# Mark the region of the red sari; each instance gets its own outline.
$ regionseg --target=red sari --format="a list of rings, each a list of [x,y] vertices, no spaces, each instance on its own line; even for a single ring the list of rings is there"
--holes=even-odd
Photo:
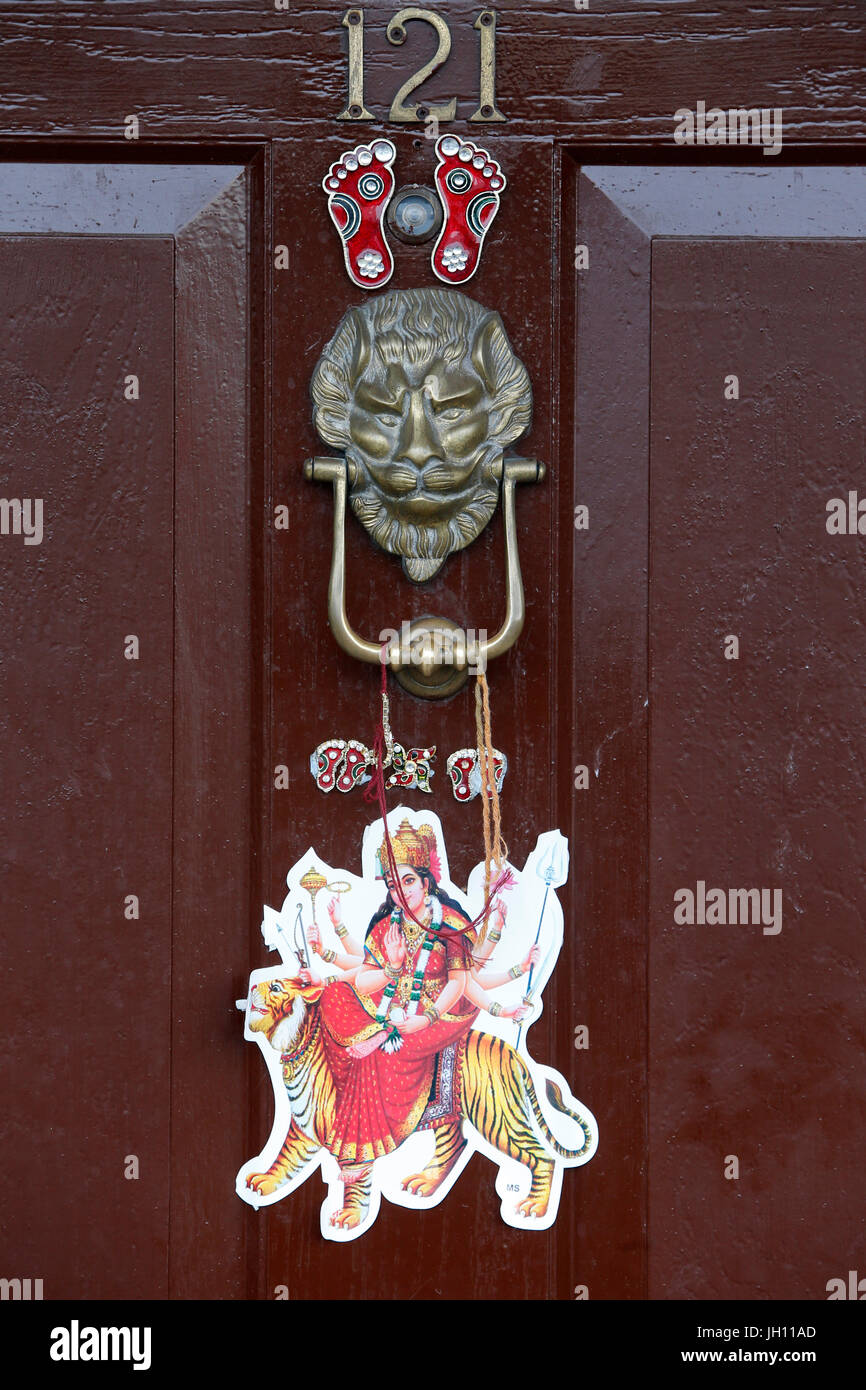
[[[342,1166],[357,1166],[393,1152],[417,1127],[427,1105],[440,1051],[467,1034],[479,1010],[463,997],[435,1023],[403,1037],[399,1051],[389,1053],[380,1047],[361,1059],[350,1056],[348,1047],[372,1037],[388,1024],[377,1016],[386,988],[361,996],[345,981],[335,981],[325,988],[320,1003],[325,1050],[336,1088],[336,1115],[327,1146]],[[436,1002],[452,970],[468,970],[474,934],[466,932],[466,919],[443,904],[443,922],[429,933],[410,926],[401,928],[407,952],[389,1011],[407,1006],[417,964],[432,939],[423,974],[418,1013]],[[387,959],[383,941],[391,922],[387,913],[374,924],[366,939],[365,967],[383,968]]]

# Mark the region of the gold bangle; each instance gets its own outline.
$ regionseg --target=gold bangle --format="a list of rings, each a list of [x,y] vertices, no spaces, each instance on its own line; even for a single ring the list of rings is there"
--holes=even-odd
[[[392,966],[386,962],[383,967],[384,971],[390,978],[395,980],[400,978],[400,967]]]
[[[490,931],[487,935],[487,940],[496,943],[501,940],[502,933],[498,932]]]
[[[342,939],[348,936],[348,930],[343,923],[335,924],[335,930],[337,935]]]
[[[515,980],[520,979],[525,972],[521,965],[513,965],[508,972],[511,979]]]
[[[327,963],[336,963],[336,952],[330,949],[321,952],[321,958]]]
[[[435,1006],[432,1005],[424,1009],[424,1014],[428,1021],[431,1027],[440,1020],[441,1016]]]
[[[499,1017],[502,1012],[502,1006],[498,1001],[494,1001],[489,1008],[490,1015],[494,1017]]]

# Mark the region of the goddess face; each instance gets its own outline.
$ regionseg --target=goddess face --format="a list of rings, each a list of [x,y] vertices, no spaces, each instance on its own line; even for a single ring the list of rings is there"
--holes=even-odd
[[[397,864],[397,869],[406,902],[409,908],[415,915],[419,915],[420,911],[423,907],[426,894],[426,884],[413,866]],[[387,888],[394,896],[394,883],[390,872],[385,878]]]
[[[352,509],[376,541],[387,551],[401,555],[405,572],[417,583],[432,577],[452,551],[466,546],[478,535],[495,510],[504,447],[525,432],[531,420],[531,390],[526,370],[513,353],[498,314],[451,290],[395,291],[349,311],[319,361],[312,382],[315,425],[325,442],[343,449],[350,467],[350,500]]]

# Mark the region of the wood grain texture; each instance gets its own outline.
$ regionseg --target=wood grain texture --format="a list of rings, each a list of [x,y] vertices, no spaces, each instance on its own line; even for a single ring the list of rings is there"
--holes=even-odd
[[[75,184],[75,166],[37,165],[3,180],[3,217],[34,234],[4,237],[3,313],[10,332],[1,365],[6,491],[44,497],[47,525],[41,548],[3,535],[2,612],[4,1008],[38,992],[38,976],[51,980],[63,1004],[39,1029],[47,1057],[36,1084],[26,1032],[4,1063],[3,1169],[16,1190],[5,1226],[4,1254],[45,1280],[46,1297],[243,1297],[257,1289],[256,1228],[232,1191],[251,1123],[246,1056],[233,1001],[245,991],[247,955],[264,893],[254,874],[261,837],[261,738],[263,439],[260,373],[252,386],[253,358],[261,363],[263,257],[250,249],[255,169],[165,165],[138,173],[100,165]],[[139,662],[123,660],[123,637],[131,631],[142,642]],[[125,402],[122,383],[129,369],[139,375],[141,398]],[[141,901],[139,921],[123,919],[124,896],[134,891]],[[51,224],[76,225],[95,235],[50,235]],[[140,1160],[139,1180],[122,1176],[127,1153]],[[126,229],[127,236],[98,235],[106,224]]]
[[[583,1217],[577,1241],[581,1270],[592,1299],[646,1296],[646,937],[647,741],[648,737],[646,620],[649,394],[650,240],[593,182],[591,170],[578,173],[569,163],[566,190],[576,228],[572,243],[589,247],[589,270],[570,270],[578,339],[569,374],[575,405],[570,441],[574,502],[589,508],[589,530],[576,531],[569,516],[573,584],[572,765],[588,768],[589,789],[572,791],[574,931],[575,957],[571,977],[574,1022],[589,1026],[589,1049],[574,1053],[584,1089],[597,1105],[601,1139],[589,1188],[592,1218]]]
[[[498,6],[498,101],[509,122],[495,127],[497,139],[552,134],[581,144],[676,149],[672,142],[673,112],[702,98],[710,105],[783,107],[786,144],[855,146],[861,138],[866,112],[863,78],[864,13],[857,0],[744,5],[738,0],[675,0],[646,4],[594,0],[590,11],[578,12],[565,0],[524,4],[509,0]],[[264,0],[92,3],[67,8],[42,0],[0,4],[0,78],[2,133],[9,137],[43,136],[123,140],[123,116],[138,113],[143,141],[283,138],[316,125],[368,136],[370,126],[333,120],[346,103],[344,6],[319,2],[276,13]],[[377,120],[384,120],[398,83],[431,57],[435,46],[429,27],[411,24],[405,45],[394,48],[385,39],[386,23],[399,5],[366,5],[368,104]],[[455,38],[451,57],[418,98],[459,97],[458,118],[465,121],[477,105],[478,34],[471,27],[480,7],[472,0],[449,0],[446,10]]]
[[[261,689],[255,675],[261,658],[262,584],[252,532],[261,533],[261,495],[250,466],[253,431],[250,395],[253,364],[250,256],[250,173],[242,169],[178,232],[176,247],[177,358],[175,522],[175,634],[174,845],[172,984],[172,1197],[170,1297],[238,1298],[248,1294],[245,1241],[255,1242],[255,1230],[232,1192],[249,1124],[246,1056],[238,1044],[241,1019],[233,1001],[246,993],[244,947],[260,906],[261,890],[253,872],[261,837],[258,767],[261,733]]]
[[[827,500],[862,485],[865,243],[826,241],[659,240],[653,249],[652,644],[650,1165],[651,1297],[821,1300],[828,1280],[858,1266],[866,1227],[862,1016],[864,885],[862,701],[866,652],[861,536],[827,535]],[[781,931],[765,935],[762,924],[675,924],[674,893],[699,881],[722,889],[762,887],[782,892]],[[734,370],[740,378],[740,400],[724,400],[723,377]],[[723,659],[726,634],[740,638],[739,660]],[[724,1179],[725,1155],[739,1156],[739,1180]]]
[[[0,587],[0,815],[2,819],[3,1011],[9,1030],[2,1058],[3,1263],[44,1281],[45,1298],[166,1297],[169,1203],[172,715],[173,249],[171,239],[62,237],[1,239],[0,311],[7,328],[1,388],[5,496],[43,498],[46,530],[41,545],[25,546],[20,536],[0,535],[3,581]],[[124,376],[140,373],[141,398],[124,400]],[[125,638],[139,637],[139,660],[124,659]],[[140,899],[138,920],[123,915],[128,893]],[[128,1154],[140,1161],[137,1181],[123,1176]]]

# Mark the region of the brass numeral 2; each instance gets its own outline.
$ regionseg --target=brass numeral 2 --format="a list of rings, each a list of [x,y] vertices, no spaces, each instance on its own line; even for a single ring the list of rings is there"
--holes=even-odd
[[[389,42],[398,46],[406,40],[406,24],[414,19],[431,25],[439,39],[437,49],[432,59],[406,80],[395,95],[388,116],[393,122],[450,121],[456,116],[456,99],[432,105],[407,105],[406,99],[446,62],[451,50],[451,34],[447,21],[432,11],[415,7],[405,7],[389,21],[386,32]],[[492,122],[506,120],[496,105],[496,12],[485,9],[474,23],[480,37],[479,106],[470,119],[474,122]],[[373,120],[373,115],[364,104],[364,13],[361,8],[346,10],[342,23],[348,32],[348,104],[336,119],[343,120]]]
[[[417,106],[406,107],[404,99],[445,63],[451,49],[451,34],[446,21],[435,13],[415,7],[409,7],[401,10],[390,22],[386,31],[389,42],[396,45],[402,44],[406,38],[405,22],[415,19],[431,24],[436,31],[439,41],[437,50],[433,58],[406,81],[394,97],[389,114],[391,120],[397,122],[412,122],[421,119]],[[456,113],[456,98],[452,98],[448,103],[430,105],[421,109],[427,113],[422,119],[453,120]]]

